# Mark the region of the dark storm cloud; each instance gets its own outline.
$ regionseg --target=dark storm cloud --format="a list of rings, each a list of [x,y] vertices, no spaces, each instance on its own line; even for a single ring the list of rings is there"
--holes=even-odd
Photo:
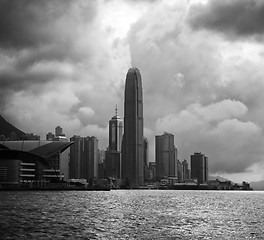
[[[33,51],[29,49],[28,53],[22,54],[16,59],[16,68],[22,69],[26,69],[29,66],[37,62],[42,61],[57,61],[61,62],[69,60],[76,63],[82,59],[82,54],[75,51],[74,51],[73,47],[73,43],[70,39],[66,39],[64,42],[58,43],[51,43],[51,44],[36,48]]]
[[[232,39],[238,37],[248,37],[252,36],[257,38],[261,36],[264,32],[264,1],[260,0],[220,0],[212,0],[205,4],[200,4],[192,5],[190,9],[189,16],[189,22],[191,26],[195,29],[206,29],[215,31],[220,32],[224,34],[228,37]]]
[[[31,68],[34,70],[28,69],[29,70],[19,69],[11,69],[7,71],[1,71],[0,74],[1,91],[5,90],[10,89],[18,91],[26,87],[24,86],[26,85],[39,84],[44,84],[54,79],[58,79],[67,74],[67,68],[65,71],[66,73],[62,73],[63,69],[52,69],[50,66],[46,67],[45,64],[40,63],[41,66],[39,67],[35,70],[36,67]],[[41,68],[42,66],[43,70]]]
[[[0,26],[1,30],[0,35],[0,42],[2,46],[9,47],[34,47],[43,43],[46,43],[52,40],[52,32],[46,31],[49,29],[46,25],[48,21],[53,19],[57,15],[55,14],[57,7],[53,8],[49,7],[48,1],[10,1],[6,0],[0,2]]]
[[[83,1],[57,0],[52,1],[40,0],[22,0],[16,1],[0,0],[0,62],[1,66],[0,71],[0,97],[1,101],[0,106],[4,101],[5,97],[11,92],[23,90],[28,88],[33,84],[38,84],[43,85],[49,82],[62,77],[66,78],[67,73],[71,74],[69,67],[70,63],[75,63],[82,58],[82,51],[76,50],[76,38],[79,34],[79,30],[78,26],[86,26],[86,23],[90,24],[96,15],[96,5],[95,1],[91,1],[87,2]]]
[[[58,21],[60,21],[63,15],[71,17],[72,8],[76,7],[75,1],[61,1],[59,0],[55,1],[37,0],[39,1],[31,0],[21,0],[17,1],[1,0],[0,3],[0,46],[10,48],[18,48],[35,47],[55,41],[59,42],[64,40],[65,35],[70,35],[70,33],[74,28],[74,24],[68,26],[68,32],[61,36],[61,30],[60,32]],[[80,16],[81,18],[84,10],[86,10],[85,15],[88,20],[94,16],[95,12],[93,8],[83,8],[82,10],[81,1],[79,5]],[[74,18],[79,16],[72,16]]]

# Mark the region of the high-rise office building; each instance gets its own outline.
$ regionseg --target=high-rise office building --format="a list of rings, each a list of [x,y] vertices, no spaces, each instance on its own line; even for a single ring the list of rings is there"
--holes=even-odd
[[[149,145],[148,140],[145,136],[144,138],[144,155],[143,153],[144,157],[144,164],[148,166],[149,160]]]
[[[178,182],[180,183],[184,182],[183,179],[183,166],[181,161],[177,159],[177,174]]]
[[[99,150],[98,155],[98,162],[99,164],[104,163],[105,159],[105,150]]]
[[[99,150],[98,153],[98,179],[105,179],[105,155],[106,151],[104,150]]]
[[[53,141],[55,136],[54,135],[52,132],[50,132],[46,134],[46,140],[49,141]]]
[[[81,168],[80,169],[81,163],[82,149],[82,137],[75,135],[69,140],[75,143],[70,147],[70,153],[69,172],[69,178],[74,179],[80,179],[81,177],[81,172],[80,174]]]
[[[74,141],[74,143],[70,149],[70,178],[79,179],[85,179],[89,181],[90,179],[94,179],[94,180],[98,178],[98,140],[95,136],[90,137],[86,137],[74,136],[69,140]]]
[[[116,113],[109,122],[109,145],[107,150],[105,154],[105,175],[107,178],[111,177],[120,179],[121,177],[121,149],[123,133],[123,122],[122,118],[117,115],[117,107],[116,109]]]
[[[175,154],[176,154],[175,150],[174,139],[174,135],[166,132],[163,134],[155,137],[155,148],[156,166],[157,178],[161,179],[162,178],[171,177],[175,177],[177,176],[176,169],[176,161]]]
[[[174,154],[175,168],[175,176],[178,180],[179,179],[178,172],[178,163],[177,165],[178,161],[178,149],[176,145],[174,148]]]
[[[183,179],[183,181],[185,181],[190,179],[190,172],[188,167],[188,163],[186,159],[185,158],[182,162],[182,171],[183,175],[182,173]]]
[[[189,180],[190,178],[190,172],[188,166],[188,162],[185,160],[181,162],[182,161],[177,160],[177,167],[178,171],[177,169],[178,175],[178,182],[185,182]]]
[[[139,186],[144,184],[144,154],[143,121],[143,97],[142,82],[140,73],[137,68],[130,68],[126,76],[125,90],[124,113],[124,132],[122,146],[122,167],[121,165],[122,173],[122,179],[131,186]]]
[[[63,134],[63,129],[59,126],[58,125],[55,129],[55,135],[56,137],[61,136],[65,136],[65,134]]]
[[[156,162],[149,162],[149,165],[148,170],[149,168],[147,179],[150,180],[155,180],[156,178]]]
[[[148,140],[145,136],[144,138],[143,153],[144,158],[143,156],[144,160],[144,180],[147,180],[148,179],[149,167],[149,148],[148,150],[149,146]]]
[[[117,111],[117,106],[116,109],[116,113],[109,122],[109,146],[108,150],[121,151],[122,142],[123,132],[123,122],[122,118],[118,116]]]
[[[208,180],[208,159],[204,154],[198,153],[194,153],[194,155],[191,155],[191,178],[193,179],[197,179],[198,184],[202,184],[207,182]]]
[[[83,138],[83,150],[82,154],[81,168],[82,178],[84,178],[88,180],[92,179],[97,180],[98,176],[98,139],[95,137],[93,136],[89,137],[90,136]]]

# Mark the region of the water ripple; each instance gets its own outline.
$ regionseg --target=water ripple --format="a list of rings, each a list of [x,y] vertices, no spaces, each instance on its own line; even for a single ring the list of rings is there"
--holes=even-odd
[[[117,190],[109,192],[69,192],[65,191],[57,192],[0,192],[1,227],[0,232],[1,239],[264,239],[264,213],[262,209],[264,202],[264,192],[186,191],[136,190]]]

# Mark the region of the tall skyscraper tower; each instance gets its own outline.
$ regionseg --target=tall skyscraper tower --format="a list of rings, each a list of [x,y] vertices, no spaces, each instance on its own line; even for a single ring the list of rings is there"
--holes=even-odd
[[[107,178],[111,177],[116,179],[120,179],[121,177],[121,149],[123,133],[123,122],[122,118],[117,115],[117,107],[116,109],[116,113],[109,122],[109,145],[107,150],[105,154],[105,175]]]
[[[185,182],[190,179],[190,172],[188,166],[188,162],[185,160],[181,162],[180,160],[177,160],[177,168],[178,182]]]
[[[166,132],[163,134],[155,137],[155,144],[156,162],[157,176],[158,178],[171,177],[175,177],[177,176],[176,169],[175,165],[177,160],[175,156],[176,153],[175,148],[176,150],[174,143],[174,135]]]
[[[123,122],[122,118],[117,115],[117,106],[116,108],[116,113],[109,122],[109,150],[117,151],[121,151],[122,140],[123,132]]]
[[[70,178],[81,179],[86,179],[88,182],[91,178],[92,179],[96,180],[98,176],[98,140],[95,136],[89,137],[82,137],[74,135],[70,140],[75,142],[74,143],[70,149],[70,153],[69,172]]]
[[[73,141],[74,143],[70,148],[70,154],[69,171],[69,178],[78,179],[82,178],[81,177],[81,165],[82,149],[82,137],[74,135],[71,139],[70,137],[70,141]]]
[[[55,129],[55,136],[64,136],[63,132],[62,131],[63,129],[59,126],[58,125]]]
[[[137,68],[130,68],[126,76],[125,90],[124,113],[124,132],[122,146],[122,164],[121,168],[122,170],[121,174],[123,180],[128,181],[130,186],[134,186],[136,187],[144,184],[144,153],[143,122],[143,99],[142,82],[140,73]]]
[[[191,178],[193,179],[197,179],[199,185],[207,182],[208,180],[208,156],[207,158],[204,154],[198,153],[194,153],[194,155],[191,155]]]

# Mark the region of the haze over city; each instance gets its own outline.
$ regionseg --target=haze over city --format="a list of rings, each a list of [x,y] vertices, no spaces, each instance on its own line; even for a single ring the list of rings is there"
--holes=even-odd
[[[239,182],[264,180],[264,147],[263,134],[264,120],[263,107],[264,71],[262,67],[264,51],[262,42],[263,38],[264,2],[251,0],[197,1],[124,1],[118,0],[98,1],[22,1],[0,1],[0,8],[0,106],[1,114],[19,129],[41,135],[44,140],[46,134],[59,124],[68,138],[75,134],[98,137],[100,149],[106,149],[108,142],[108,122],[115,113],[115,106],[118,105],[118,115],[123,116],[125,75],[129,67],[137,67],[142,74],[144,110],[144,134],[150,144],[150,161],[154,161],[154,145],[155,135],[167,132],[174,134],[176,144],[178,148],[179,159],[189,159],[191,154],[196,151],[205,153],[209,159],[209,172]]]

